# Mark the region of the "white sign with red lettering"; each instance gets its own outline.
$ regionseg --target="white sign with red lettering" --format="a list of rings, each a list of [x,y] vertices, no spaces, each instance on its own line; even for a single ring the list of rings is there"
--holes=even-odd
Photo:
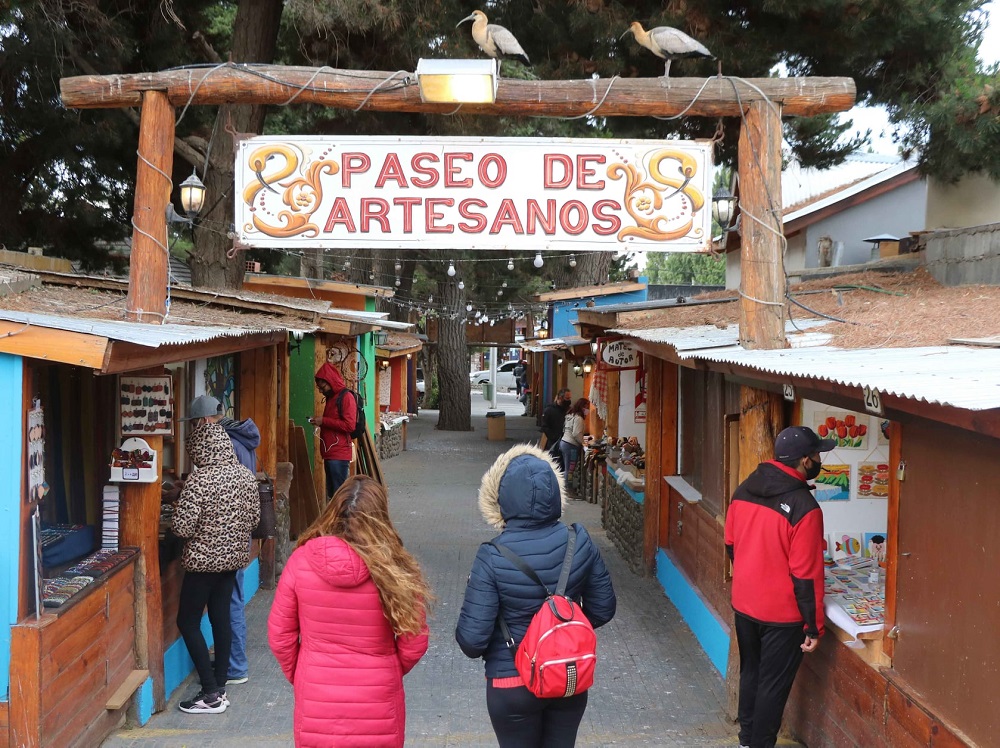
[[[300,136],[261,136],[243,140],[237,149],[235,221],[238,247],[435,248],[544,250],[635,249],[696,252],[710,249],[711,146],[708,142],[581,139],[370,137]]]

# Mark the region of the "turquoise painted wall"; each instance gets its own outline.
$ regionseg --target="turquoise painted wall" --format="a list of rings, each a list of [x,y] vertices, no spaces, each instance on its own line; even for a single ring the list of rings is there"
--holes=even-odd
[[[309,335],[299,342],[298,350],[293,350],[289,356],[289,413],[293,422],[305,429],[306,444],[310,454],[310,459],[314,459],[314,435],[313,428],[308,422],[308,418],[314,416],[314,385],[315,338]]]
[[[667,595],[693,633],[713,665],[725,680],[726,676],[730,641],[727,628],[714,614],[699,592],[670,560],[662,549],[658,549],[656,556],[656,576]]]
[[[369,432],[374,438],[377,433],[376,428],[376,421],[378,409],[378,398],[375,389],[375,347],[373,341],[373,334],[369,333],[358,336],[361,359],[367,364],[361,368],[367,371],[364,381],[364,386],[361,393],[364,397],[367,423]]]
[[[21,356],[0,354],[0,392],[5,393],[0,399],[0,507],[0,547],[5,548],[0,565],[0,673],[0,698],[9,701],[9,679],[11,644],[11,626],[17,621],[18,603],[19,554],[20,540],[19,526],[20,522],[23,437],[22,393],[23,365]]]

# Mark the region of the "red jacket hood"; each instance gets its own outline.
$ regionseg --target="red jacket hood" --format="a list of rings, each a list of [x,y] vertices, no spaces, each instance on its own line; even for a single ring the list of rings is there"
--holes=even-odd
[[[322,379],[326,381],[332,389],[334,394],[338,393],[346,387],[346,385],[342,375],[333,365],[328,362],[322,365],[317,371],[315,375],[315,379]]]
[[[349,588],[356,587],[370,579],[370,573],[365,563],[353,548],[341,538],[332,536],[322,536],[308,541],[302,548],[310,566],[317,575],[334,587]]]

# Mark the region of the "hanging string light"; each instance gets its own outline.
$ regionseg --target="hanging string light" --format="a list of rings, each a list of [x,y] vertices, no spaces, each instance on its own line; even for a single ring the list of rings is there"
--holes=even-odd
[[[466,310],[467,312],[471,312],[473,308],[471,302],[466,304]]]
[[[569,263],[570,268],[575,268],[577,265],[577,261],[575,257],[575,254],[570,254]]]
[[[464,290],[465,286],[464,281],[460,280],[459,279],[458,285],[458,289],[460,290]]]
[[[351,263],[349,259],[345,261],[343,266],[345,270],[349,270],[351,267]]]
[[[374,270],[371,270],[369,273],[369,277],[370,281],[374,281],[375,279],[375,275]]]
[[[398,275],[394,282],[396,287],[400,287],[401,285],[401,279]]]
[[[535,257],[532,265],[536,268],[540,268],[544,265],[544,261],[540,252],[538,252]]]
[[[508,284],[506,280],[505,279],[502,283],[502,288],[507,288],[508,286]]]
[[[402,267],[400,262],[396,260],[394,267],[395,272],[398,276],[401,272]]]
[[[456,274],[456,270],[453,261],[449,261],[449,266],[447,270],[447,275],[450,277],[454,277]]]
[[[511,272],[514,268],[513,258],[509,258],[508,261],[507,266],[507,270]]]
[[[433,294],[430,294],[427,299],[428,303],[433,303]]]

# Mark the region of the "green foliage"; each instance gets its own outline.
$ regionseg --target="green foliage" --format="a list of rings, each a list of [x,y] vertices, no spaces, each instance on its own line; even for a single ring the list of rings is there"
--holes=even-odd
[[[631,22],[678,27],[703,42],[719,59],[724,75],[766,77],[779,65],[793,76],[850,76],[856,81],[859,102],[884,105],[900,129],[900,147],[919,154],[925,172],[950,180],[972,171],[1000,177],[1000,96],[996,71],[978,70],[974,55],[982,30],[984,0],[873,0],[863,3],[806,0],[754,0],[736,5],[718,0],[604,2],[600,0],[511,2],[500,0],[485,7],[491,21],[510,28],[534,63],[531,68],[504,62],[503,76],[557,80],[599,77],[597,88],[614,77],[661,76],[662,62],[623,33]],[[137,125],[124,111],[67,111],[59,106],[58,81],[65,76],[153,71],[206,61],[205,43],[222,59],[230,58],[235,24],[259,22],[250,14],[236,15],[243,0],[24,0],[0,4],[0,163],[5,164],[0,190],[5,212],[3,244],[16,250],[34,244],[94,266],[104,261],[101,247],[130,236]],[[454,25],[482,3],[471,0],[286,0],[279,28],[254,29],[261,34],[278,33],[275,63],[365,70],[412,71],[420,57],[479,57],[468,26]],[[271,109],[265,131],[276,133],[638,137],[650,139],[711,137],[717,123],[707,118],[658,119],[643,117],[560,119],[360,112],[296,105]],[[794,156],[809,166],[831,166],[864,139],[837,144],[850,124],[833,115],[788,121],[784,132]],[[214,107],[190,107],[178,126],[177,136],[203,151],[214,138],[226,137]],[[716,161],[733,165],[740,120],[728,118]],[[715,61],[682,59],[671,68],[676,76],[715,75]],[[175,185],[190,173],[191,164],[175,158]]]
[[[648,277],[650,284],[667,285],[725,285],[726,262],[724,257],[715,257],[711,255],[691,253],[647,252],[645,273]]]

